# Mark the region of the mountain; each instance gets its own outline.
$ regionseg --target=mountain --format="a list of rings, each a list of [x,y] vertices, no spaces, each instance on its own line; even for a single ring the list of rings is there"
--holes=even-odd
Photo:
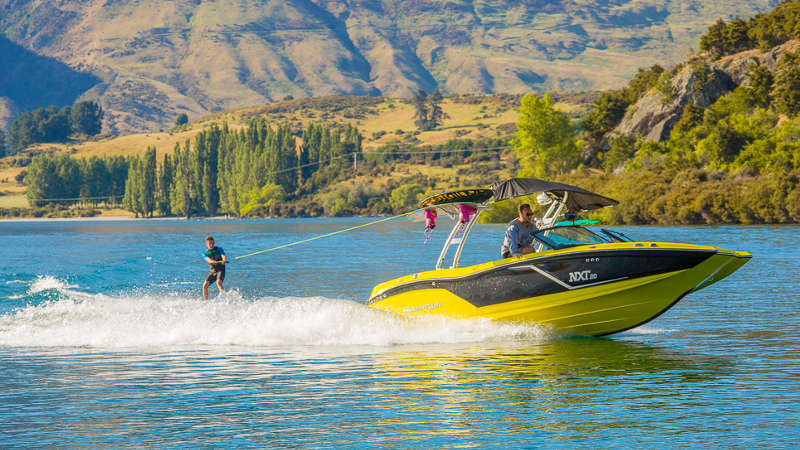
[[[177,114],[185,112],[193,119],[213,112],[271,102],[285,98],[340,94],[408,97],[418,89],[429,91],[437,88],[446,93],[517,93],[546,90],[571,91],[614,88],[622,85],[641,67],[654,64],[671,65],[690,53],[700,34],[718,18],[748,17],[773,8],[777,0],[727,1],[675,0],[225,0],[159,1],[151,0],[0,0],[0,31],[11,43],[69,68],[55,83],[25,65],[26,57],[19,52],[0,54],[12,71],[29,74],[33,84],[0,96],[0,111],[28,106],[21,100],[52,89],[49,100],[34,106],[66,102],[51,87],[65,84],[82,99],[98,99],[106,111],[106,128],[117,134],[170,128]],[[91,88],[68,81],[71,73],[99,80]]]

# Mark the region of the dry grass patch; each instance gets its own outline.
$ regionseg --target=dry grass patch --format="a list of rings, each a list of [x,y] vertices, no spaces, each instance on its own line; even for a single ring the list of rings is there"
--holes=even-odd
[[[15,177],[19,175],[24,169],[20,167],[4,167],[0,169],[0,192],[1,192],[7,195],[15,195],[19,194],[23,196],[26,191],[26,187],[16,181]]]
[[[149,146],[154,146],[159,156],[165,153],[171,154],[176,143],[183,143],[188,139],[192,139],[202,128],[195,128],[189,130],[173,133],[153,133],[128,135],[102,141],[94,142],[89,141],[79,144],[68,146],[75,149],[73,156],[85,158],[93,156],[101,157],[115,155],[130,156],[134,155],[142,156]]]
[[[28,208],[29,206],[28,200],[25,194],[13,194],[11,195],[0,195],[0,208]]]

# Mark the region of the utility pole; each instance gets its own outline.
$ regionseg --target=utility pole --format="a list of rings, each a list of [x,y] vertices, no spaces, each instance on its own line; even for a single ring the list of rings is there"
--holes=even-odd
[[[353,158],[354,172],[357,172],[357,154],[355,151],[353,154]]]

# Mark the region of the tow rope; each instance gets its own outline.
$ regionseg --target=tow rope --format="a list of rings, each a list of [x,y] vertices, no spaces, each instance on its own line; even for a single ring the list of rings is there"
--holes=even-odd
[[[271,248],[257,251],[243,255],[237,256],[227,262],[277,250],[308,242],[327,237],[346,232],[402,217],[408,216],[416,213],[421,212],[430,207],[426,207],[401,214],[377,220],[367,223],[332,232],[320,235],[294,242],[285,244]],[[436,207],[440,207],[452,205],[467,204],[474,204],[478,205],[480,203],[468,202],[450,202],[436,205]]]
[[[258,251],[234,257],[233,259],[236,260],[285,248],[323,238],[365,227],[402,217],[408,216],[418,212],[421,210],[413,210],[413,211],[390,217],[381,219],[367,223],[340,230],[313,237],[263,250]]]

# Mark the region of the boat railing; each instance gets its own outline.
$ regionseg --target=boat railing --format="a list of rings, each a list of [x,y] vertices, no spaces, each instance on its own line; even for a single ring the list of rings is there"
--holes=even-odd
[[[450,268],[454,268],[458,267],[459,260],[464,246],[471,229],[477,221],[478,216],[488,207],[484,205],[473,205],[478,209],[476,213],[472,215],[467,223],[463,223],[457,220],[444,244],[436,263],[436,270],[442,269],[445,260],[450,249],[453,245],[458,245],[453,256]]]
[[[540,229],[549,228],[553,227],[561,213],[565,207],[569,193],[570,192],[565,192],[563,198],[559,200],[551,202],[550,206],[544,216],[536,220],[536,226]],[[535,251],[538,252],[543,250],[545,246],[543,242],[537,240],[535,248]]]

